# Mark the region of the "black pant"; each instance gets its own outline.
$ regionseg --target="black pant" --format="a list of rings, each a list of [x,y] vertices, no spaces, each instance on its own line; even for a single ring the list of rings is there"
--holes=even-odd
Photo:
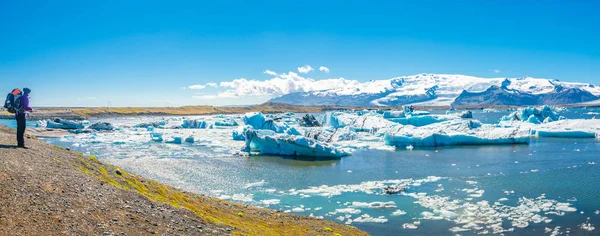
[[[16,115],[17,127],[17,138],[18,146],[20,147],[24,147],[24,135],[26,127],[26,115],[24,114],[18,114]]]

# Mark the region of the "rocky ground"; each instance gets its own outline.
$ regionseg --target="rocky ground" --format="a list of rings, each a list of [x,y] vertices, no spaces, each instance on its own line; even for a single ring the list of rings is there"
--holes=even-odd
[[[282,213],[275,211],[242,205],[182,191],[135,175],[87,156],[48,144],[33,137],[28,138],[26,142],[29,149],[20,149],[15,147],[15,131],[0,125],[0,235],[203,235],[367,235],[355,228],[313,218]]]

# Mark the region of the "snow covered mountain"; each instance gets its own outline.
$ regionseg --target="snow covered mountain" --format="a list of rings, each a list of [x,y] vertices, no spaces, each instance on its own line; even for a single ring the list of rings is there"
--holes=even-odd
[[[522,78],[483,78],[461,75],[433,74],[419,74],[417,75],[400,77],[384,80],[375,80],[342,88],[331,89],[318,91],[291,93],[269,100],[272,102],[299,105],[334,105],[357,106],[394,106],[410,104],[429,106],[447,106],[451,105],[470,106],[513,105],[548,105],[571,104],[588,102],[600,99],[600,86],[585,83],[561,82],[557,80],[526,77]]]

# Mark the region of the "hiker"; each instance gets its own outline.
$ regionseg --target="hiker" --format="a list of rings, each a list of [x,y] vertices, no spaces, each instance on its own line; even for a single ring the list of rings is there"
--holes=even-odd
[[[27,149],[25,146],[24,138],[24,134],[26,129],[26,116],[27,112],[33,112],[33,109],[29,105],[29,95],[31,90],[27,88],[23,88],[23,94],[15,96],[15,103],[17,127],[17,137],[18,147]]]

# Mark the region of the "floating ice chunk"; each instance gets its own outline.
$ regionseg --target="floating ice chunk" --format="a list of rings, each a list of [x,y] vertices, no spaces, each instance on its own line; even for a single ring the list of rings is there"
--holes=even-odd
[[[290,211],[292,212],[299,213],[304,212],[306,211],[302,208],[298,207],[294,208]]]
[[[113,130],[115,129],[113,125],[111,123],[105,122],[98,122],[94,124],[93,124],[87,128],[98,131],[101,130]]]
[[[531,135],[537,137],[552,137],[575,138],[595,138],[600,137],[600,120],[586,119],[572,119],[568,120],[563,120],[537,125],[532,125],[524,124],[520,125],[521,129],[531,129]]]
[[[518,110],[508,115],[501,118],[501,121],[520,121],[524,122],[526,121],[530,123],[536,124],[540,124],[540,121],[546,121],[550,122],[559,120],[561,118],[556,111],[548,106],[544,106],[540,108],[535,108],[529,107]],[[546,123],[548,122],[543,122]]]
[[[353,220],[353,222],[368,223],[368,222],[373,223],[384,223],[388,222],[388,219],[385,219],[385,217],[381,216],[377,218],[374,218],[367,214],[364,214],[359,217]]]
[[[516,128],[509,128],[498,127],[494,125],[482,124],[478,121],[474,120],[453,120],[420,127],[410,126],[396,126],[387,130],[384,136],[384,140],[387,145],[392,145],[398,147],[404,147],[410,145],[417,147],[436,146],[467,145],[513,144],[525,143],[529,143],[529,131]]]
[[[581,229],[588,231],[590,231],[590,232],[595,230],[595,227],[590,223],[589,222],[590,218],[588,217],[586,222],[579,225]]]
[[[359,139],[359,135],[356,133],[352,127],[337,128],[329,127],[320,127],[318,128],[311,128],[306,130],[304,136],[315,139],[322,142],[332,143],[336,143],[340,141],[348,141],[355,140]]]
[[[84,125],[80,122],[67,120],[56,118],[58,119],[50,120],[46,120],[45,123],[46,124],[46,128],[63,129],[83,129]],[[37,124],[43,124],[43,122],[41,122]]]
[[[358,208],[396,208],[396,203],[392,201],[388,201],[390,202],[373,202],[369,203],[363,202],[352,202],[352,206]]]
[[[446,177],[430,176],[423,179],[398,179],[394,180],[372,181],[361,182],[360,184],[346,185],[340,185],[330,186],[324,185],[316,187],[311,187],[307,189],[295,190],[290,190],[290,195],[296,194],[300,192],[301,193],[311,194],[326,197],[330,197],[340,195],[344,193],[351,192],[362,192],[368,194],[373,194],[377,191],[383,191],[387,187],[391,185],[396,186],[399,188],[406,188],[411,185],[415,183],[427,183],[440,181]]]
[[[167,143],[178,144],[182,144],[183,139],[181,138],[183,137],[179,137],[177,136],[166,140],[165,142]]]
[[[507,198],[502,198],[498,199],[499,202],[506,201],[509,199]]]
[[[341,209],[336,209],[334,213],[333,211],[334,214],[340,213],[353,215],[354,214],[360,214],[361,212],[361,210],[353,208],[345,208]]]
[[[238,126],[238,124],[233,118],[229,117],[222,120],[215,122],[214,126]]]
[[[275,121],[276,120],[266,118],[262,113],[259,112],[255,113],[246,113],[243,118],[244,124],[251,126],[255,130],[265,130],[263,129],[275,131],[277,133],[285,133],[291,135],[300,135],[300,132],[293,127],[290,127],[289,125]]]
[[[182,128],[191,129],[211,129],[213,128],[213,124],[203,120],[189,119],[185,119],[184,118],[183,123],[181,126]]]
[[[156,132],[152,132],[151,134],[150,132],[150,139],[152,139],[152,141],[157,142],[162,142],[163,140],[162,136],[164,135],[161,133]]]
[[[186,143],[194,143],[195,140],[194,137],[190,135],[191,136],[188,136],[185,140]]]
[[[387,120],[379,116],[371,114],[367,114],[360,116],[359,115],[342,112],[330,112],[326,114],[325,125],[335,128],[353,127],[357,132],[373,132],[386,127],[392,126],[394,123]]]
[[[262,187],[266,184],[268,183],[264,180],[261,181],[253,183],[250,183],[245,185],[244,188],[249,188]]]
[[[401,226],[405,229],[416,229],[418,228],[418,224],[414,224],[417,222],[412,222],[414,223],[405,223]]]
[[[392,213],[391,215],[394,216],[398,216],[407,214],[406,213],[406,212],[399,209],[393,212]]]
[[[253,200],[253,194],[247,194],[249,195],[243,194],[234,194],[231,198],[232,200],[246,202],[252,202]]]
[[[276,205],[280,204],[280,200],[278,199],[269,199],[265,200],[262,200],[259,202],[265,205]]]
[[[405,147],[407,148],[405,149],[409,150],[413,150],[415,148],[411,145],[409,145]]]
[[[350,154],[337,148],[321,142],[316,141],[316,140],[300,136],[282,135],[284,134],[272,135],[263,135],[253,130],[248,130],[245,135],[246,143],[246,150],[250,152],[259,152],[263,154],[289,155],[298,156],[325,157],[336,158],[347,156]]]

